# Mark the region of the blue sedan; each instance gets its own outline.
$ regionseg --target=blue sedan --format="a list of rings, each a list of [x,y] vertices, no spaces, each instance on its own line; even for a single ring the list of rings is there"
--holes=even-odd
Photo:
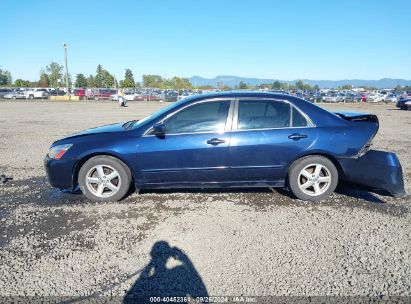
[[[116,201],[126,197],[133,184],[136,189],[230,187],[286,187],[299,199],[310,201],[319,201],[328,197],[335,189],[339,181],[343,179],[386,190],[395,196],[405,196],[401,166],[396,155],[390,152],[369,150],[373,138],[379,129],[378,119],[375,115],[356,113],[332,113],[298,97],[282,94],[255,92],[228,92],[193,96],[175,103],[143,119],[94,128],[70,136],[53,143],[45,160],[45,166],[51,185],[58,188],[74,190],[79,188],[88,199],[95,201]]]

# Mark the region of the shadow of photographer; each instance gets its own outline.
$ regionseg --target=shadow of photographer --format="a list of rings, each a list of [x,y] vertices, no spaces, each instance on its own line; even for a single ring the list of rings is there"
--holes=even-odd
[[[124,298],[123,303],[150,303],[150,297],[202,297],[209,296],[206,287],[191,261],[185,253],[180,249],[176,247],[170,247],[167,241],[158,241],[153,246],[150,253],[151,259],[149,263],[141,272],[140,276],[129,290]],[[170,268],[170,263],[175,265]]]

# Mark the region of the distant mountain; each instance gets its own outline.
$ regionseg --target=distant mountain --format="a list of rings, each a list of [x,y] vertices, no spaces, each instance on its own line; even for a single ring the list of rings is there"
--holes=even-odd
[[[398,85],[405,86],[411,86],[411,80],[397,79],[386,78],[378,80],[362,80],[358,79],[336,80],[337,81],[329,80],[317,80],[301,79],[304,83],[312,86],[317,85],[321,88],[335,88],[339,86],[346,85],[351,85],[355,87],[359,87],[363,86],[381,88],[392,88]],[[265,83],[271,83],[277,80],[281,82],[291,84],[296,82],[294,81],[286,81],[275,79],[265,79],[241,77],[235,76],[222,75],[209,79],[198,76],[194,76],[189,79],[192,84],[198,86],[202,86],[209,85],[216,87],[221,83],[228,86],[233,87],[237,85],[242,81],[250,85],[259,85]]]

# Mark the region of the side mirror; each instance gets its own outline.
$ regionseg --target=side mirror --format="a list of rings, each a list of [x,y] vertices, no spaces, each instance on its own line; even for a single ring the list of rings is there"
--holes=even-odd
[[[156,135],[155,136],[163,138],[165,135],[165,128],[164,124],[160,123],[158,123],[153,125],[153,130],[152,134]]]

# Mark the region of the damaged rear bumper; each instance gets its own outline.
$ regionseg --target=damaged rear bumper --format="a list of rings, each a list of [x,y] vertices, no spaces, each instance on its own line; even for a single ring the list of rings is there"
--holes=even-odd
[[[404,188],[404,183],[402,169],[399,159],[395,153],[375,150],[370,150],[362,156],[356,159],[338,159],[344,172],[344,180],[388,191],[390,193],[395,197],[404,197],[407,195]]]

